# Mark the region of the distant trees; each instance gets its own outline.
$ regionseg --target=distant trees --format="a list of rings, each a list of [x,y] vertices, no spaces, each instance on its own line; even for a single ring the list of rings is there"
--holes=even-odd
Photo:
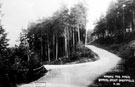
[[[80,3],[69,9],[68,9],[65,7],[54,13],[55,14],[51,17],[43,19],[40,22],[36,23],[31,23],[25,31],[25,32],[23,31],[20,38],[21,44],[19,45],[26,43],[25,46],[28,46],[29,50],[33,52],[35,52],[40,56],[40,60],[43,61],[48,61],[57,60],[60,58],[65,57],[63,58],[68,58],[75,52],[78,45],[76,44],[80,44],[85,42],[85,35],[86,17],[86,9],[82,3]]]
[[[8,41],[7,37],[6,39],[7,34],[3,28],[2,24],[1,23],[1,18],[2,14],[0,9],[0,52],[1,56],[3,51],[4,52],[6,49],[8,45],[7,41],[8,43]],[[1,10],[1,6],[0,8]]]
[[[1,19],[2,15],[1,8],[0,6],[0,62],[1,66],[0,67],[2,67],[4,63],[4,61],[6,61],[5,57],[6,59],[6,52],[8,44],[8,40],[6,36],[7,36],[7,33],[6,33],[4,28],[3,27],[1,23],[2,20]]]
[[[0,25],[0,52],[1,56],[2,54],[6,49],[8,45],[7,41],[8,43],[8,41],[7,37],[6,39],[7,34],[3,28],[1,24]]]
[[[4,28],[3,27],[1,23],[2,19],[1,20],[2,16],[1,7],[1,2],[0,4],[0,86],[3,87],[17,87],[15,85],[11,83],[7,74],[9,72],[7,70],[9,66],[8,58],[8,54],[7,50],[8,52],[8,46],[7,48],[8,44],[8,40],[6,36],[7,36],[7,33],[6,33]]]
[[[77,4],[75,7],[71,8],[71,15],[72,19],[71,19],[73,23],[74,28],[77,30],[78,34],[78,43],[80,44],[81,39],[80,34],[81,29],[85,28],[86,24],[86,9],[83,5],[82,7],[82,4]]]
[[[111,37],[117,42],[118,40],[121,41],[123,40],[124,41],[125,36],[129,33],[134,33],[135,31],[135,26],[134,28],[135,24],[135,1],[133,0],[117,0],[117,2],[112,2],[107,12],[106,16],[101,17],[97,23],[95,29],[94,28],[94,33],[92,34],[95,39],[102,38],[106,38]]]

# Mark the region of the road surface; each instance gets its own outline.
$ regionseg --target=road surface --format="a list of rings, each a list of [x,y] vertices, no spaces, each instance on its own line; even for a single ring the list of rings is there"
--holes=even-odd
[[[91,84],[92,84],[95,79],[108,72],[112,70],[118,64],[121,59],[117,56],[105,50],[94,46],[88,45],[87,46],[87,47],[96,53],[97,53],[100,59],[94,62],[83,63],[79,64],[65,65],[44,65],[46,69],[51,70],[42,77],[38,80],[28,84],[17,86],[20,87],[37,87],[34,85],[38,85],[38,87],[43,87],[44,84],[44,87],[87,87]],[[40,86],[41,85],[43,86]]]

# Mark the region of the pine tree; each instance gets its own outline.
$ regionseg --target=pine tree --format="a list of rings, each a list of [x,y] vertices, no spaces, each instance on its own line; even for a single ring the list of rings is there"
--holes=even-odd
[[[5,52],[6,49],[8,45],[7,41],[8,41],[7,37],[6,39],[7,33],[5,33],[5,31],[2,27],[2,25],[0,25],[0,53]]]
[[[3,29],[3,27],[1,23],[2,18],[1,7],[0,8],[0,55],[3,55],[3,51],[4,53],[8,45],[7,41],[8,43],[8,39],[6,38],[7,34],[5,31],[5,29]]]

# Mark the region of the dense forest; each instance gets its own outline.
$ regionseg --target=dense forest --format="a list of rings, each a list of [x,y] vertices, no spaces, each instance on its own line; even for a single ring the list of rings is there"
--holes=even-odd
[[[128,39],[131,34],[133,35],[135,32],[135,1],[133,0],[117,0],[116,2],[112,2],[105,16],[101,16],[101,18],[97,21],[94,31],[93,35],[92,33],[93,39],[105,38],[103,39],[107,38],[111,38],[113,40],[108,41],[108,43],[119,43],[126,40],[124,39]]]
[[[100,18],[96,23],[96,24],[95,28],[93,32],[90,36],[90,42],[97,44],[97,42],[99,46],[99,44],[103,47],[104,47],[110,51],[116,54],[122,58],[128,63],[126,64],[135,64],[135,58],[134,60],[135,54],[135,1],[133,0],[118,0],[116,1],[111,3],[106,13],[106,15],[100,17]]]
[[[92,44],[97,45],[95,44],[100,44],[101,47],[105,47],[113,52],[117,54],[124,59],[128,59],[126,60],[133,59],[129,61],[127,61],[129,65],[131,62],[135,64],[135,58],[134,60],[135,52],[135,16],[135,1],[133,0],[115,0],[117,1],[112,1],[105,15],[102,15],[99,19],[95,24],[95,27],[93,31],[89,31],[87,36],[86,34],[87,14],[87,9],[84,4],[80,3],[77,4],[70,8],[70,9],[65,6],[61,7],[61,9],[57,10],[52,16],[45,18],[40,19],[34,22],[34,21],[30,23],[26,29],[22,29],[22,31],[19,38],[20,43],[18,46],[12,47],[8,47],[8,43],[7,34],[1,23],[0,24],[0,77],[4,78],[5,79],[0,79],[2,83],[5,83],[9,86],[4,86],[6,87],[15,87],[15,84],[26,83],[30,82],[44,75],[47,71],[46,69],[41,66],[44,64],[63,64],[69,62],[71,62],[80,58],[86,57],[93,58],[96,54],[89,49],[85,47],[86,42],[85,38],[86,40],[88,37],[89,42],[93,42]],[[36,68],[40,69],[35,72],[41,71],[39,73],[35,75],[33,70]],[[2,18],[1,6],[0,9],[0,14]],[[0,17],[0,23],[2,20]],[[8,81],[11,82],[11,83],[8,83]],[[1,87],[1,82],[0,85]]]
[[[28,27],[26,29],[22,29],[22,31],[19,38],[20,44],[13,47],[10,47],[8,43],[9,39],[7,39],[7,34],[1,23],[2,19],[2,15],[1,8],[0,6],[0,87],[16,87],[16,84],[28,83],[37,79],[44,75],[47,71],[43,66],[43,64],[64,64],[68,62],[72,62],[76,60],[83,59],[83,57],[87,57],[86,59],[91,58],[89,59],[94,58],[95,54],[89,49],[84,46],[86,37],[86,27],[87,19],[86,21],[87,14],[87,10],[84,4],[80,3],[79,3],[70,8],[70,9],[65,6],[55,12],[52,16],[45,18],[40,19],[34,22],[29,23]]]
[[[110,45],[111,49],[115,51],[120,52],[120,56],[125,57],[134,56],[135,54],[134,48],[135,48],[134,42],[135,38],[135,1],[133,0],[117,0],[116,2],[112,2],[105,16],[101,16],[100,20],[96,22],[96,25],[94,30],[91,36],[91,39],[96,41],[102,44]],[[125,51],[123,51],[124,49]]]
[[[25,47],[29,50],[30,53],[34,52],[35,53],[40,57],[40,61],[49,61],[57,60],[61,58],[71,58],[72,55],[75,54],[76,50],[79,49],[80,46],[84,44],[85,40],[85,36],[86,16],[86,9],[83,4],[80,3],[69,9],[64,6],[59,10],[54,13],[51,17],[47,18],[40,19],[40,21],[34,23],[30,23],[27,29],[23,30],[21,34],[20,41],[21,41],[20,46]]]
[[[111,76],[116,75],[120,76],[124,75],[128,75],[133,79],[135,79],[135,42],[135,0],[118,0],[111,2],[111,3],[105,15],[102,15],[99,19],[95,24],[94,32],[93,30],[92,33],[89,38],[90,43],[97,46],[101,48],[103,48],[121,57],[121,62],[117,65],[117,69],[121,71],[115,71],[106,73],[105,75],[109,75]],[[121,82],[119,86],[132,87],[134,86],[134,83],[129,83],[123,84]],[[95,84],[99,84],[103,86],[104,87],[109,86],[112,84],[110,83],[100,83],[97,79],[97,83]],[[102,76],[99,78],[103,78]]]

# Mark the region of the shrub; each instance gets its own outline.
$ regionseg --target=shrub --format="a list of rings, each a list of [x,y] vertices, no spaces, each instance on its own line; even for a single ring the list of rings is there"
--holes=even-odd
[[[33,74],[36,72],[31,71],[34,69],[42,66],[42,65],[39,60],[39,56],[35,53],[34,53],[30,55],[27,50],[27,49],[19,47],[15,48],[10,48],[8,51],[8,56],[5,58],[8,59],[4,62],[6,66],[5,67],[5,73],[7,73],[8,77],[11,82],[16,84],[27,83],[31,81],[41,77],[42,74],[43,76],[45,72],[46,74],[47,70],[44,68],[41,73],[39,70],[40,73],[36,74]]]

